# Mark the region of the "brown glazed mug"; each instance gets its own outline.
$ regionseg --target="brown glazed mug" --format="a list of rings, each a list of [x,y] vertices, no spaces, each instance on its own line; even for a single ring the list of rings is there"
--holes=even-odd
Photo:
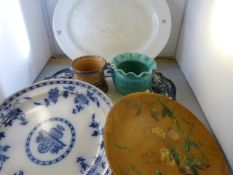
[[[108,88],[107,89],[107,84],[105,80],[104,71],[107,64],[106,60],[103,58],[99,56],[93,55],[88,55],[86,56],[78,57],[72,61],[70,69],[74,74],[74,79],[78,79],[79,80],[84,81],[93,85],[99,88],[105,92],[107,92]]]

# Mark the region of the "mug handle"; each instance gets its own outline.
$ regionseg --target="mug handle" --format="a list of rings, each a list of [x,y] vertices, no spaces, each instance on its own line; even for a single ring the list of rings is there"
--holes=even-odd
[[[107,78],[112,78],[113,76],[114,68],[112,64],[111,63],[107,63],[104,70],[104,77]]]
[[[174,83],[169,79],[162,74],[163,73],[157,72],[154,70],[152,74],[152,85],[150,89],[149,88],[150,92],[152,92],[157,93],[165,96],[174,100],[176,100],[176,87]]]
[[[74,75],[70,68],[64,68],[66,69],[62,69],[50,76],[45,77],[44,80],[52,79],[61,78],[68,79],[72,79]],[[112,78],[114,69],[112,64],[108,63],[107,63],[104,69],[104,77],[107,78]]]
[[[150,90],[149,88],[150,92],[152,92],[157,93],[168,97],[174,100],[176,100],[176,88],[175,84],[161,73],[154,70],[152,74],[152,84]],[[68,67],[57,72],[51,76],[45,78],[44,80],[60,78],[71,79],[73,78],[73,74],[71,70]],[[104,74],[105,78],[112,78],[114,70],[113,65],[109,63],[108,62],[104,70]]]

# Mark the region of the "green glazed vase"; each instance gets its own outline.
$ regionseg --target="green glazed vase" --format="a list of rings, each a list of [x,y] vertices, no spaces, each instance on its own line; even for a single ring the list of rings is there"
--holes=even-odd
[[[156,63],[153,59],[145,55],[137,53],[125,53],[117,56],[113,58],[112,64],[114,68],[113,75],[113,80],[114,84],[118,91],[125,95],[136,92],[142,92],[150,88],[151,87],[153,70],[157,69]]]

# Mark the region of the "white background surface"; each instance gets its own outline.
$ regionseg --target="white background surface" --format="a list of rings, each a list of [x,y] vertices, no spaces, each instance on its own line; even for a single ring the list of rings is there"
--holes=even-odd
[[[229,160],[233,167],[233,141],[232,137],[233,129],[232,125],[233,121],[233,108],[232,103],[233,95],[232,91],[233,87],[233,52],[232,43],[233,37],[232,10],[227,7],[233,7],[232,0],[189,0],[186,12],[182,35],[181,35],[177,57],[180,66],[195,94],[206,116]],[[49,46],[49,42],[40,7],[39,0],[9,0],[7,1],[1,0],[0,4],[0,99],[33,82],[51,55],[50,49],[59,54],[59,47],[54,44],[51,28],[51,19],[57,0],[41,0],[44,7],[44,16],[49,15],[49,20],[47,24],[51,46]],[[179,31],[184,7],[187,0],[168,0],[171,9],[173,24],[172,33],[169,41],[161,56],[174,56],[176,51],[176,46],[179,35]],[[216,2],[221,3],[217,6],[222,7],[222,11],[217,8]]]
[[[233,37],[233,19],[232,21],[233,13],[232,9],[233,1],[225,0],[189,0],[185,15],[185,20],[177,54],[177,59],[181,68],[194,92],[208,120],[230,163],[233,167],[233,139],[232,135],[233,131],[233,101],[232,103],[233,95],[232,91],[233,89],[233,47],[232,43]]]
[[[29,0],[31,1],[23,0],[10,0],[8,1],[0,1],[0,22],[1,26],[0,31],[0,99],[2,99],[21,88],[32,83],[35,79],[51,55],[51,50],[53,54],[60,54],[61,52],[53,37],[52,24],[52,17],[54,8],[58,0]],[[173,25],[170,39],[165,49],[161,54],[163,56],[174,56],[175,54],[177,41],[179,36],[180,27],[184,8],[186,0],[168,0],[171,9]],[[43,14],[41,11],[41,5],[42,7]]]
[[[40,4],[38,0],[6,0],[8,1],[2,0],[0,2],[0,100],[8,96],[17,90],[32,83],[40,72],[44,66],[51,55],[49,43],[41,9]]]
[[[171,57],[175,56],[175,54],[177,46],[177,42],[179,37],[181,24],[183,16],[183,13],[185,6],[187,0],[167,0],[171,11],[172,18],[172,22],[173,24],[170,38],[166,46],[162,52],[161,52],[160,56],[167,56]],[[57,44],[53,36],[52,26],[52,22],[53,12],[57,2],[59,1],[57,0],[41,0],[42,3],[45,8],[44,9],[44,14],[47,14],[47,19],[48,32],[50,36],[49,38],[50,38],[52,45],[52,50],[54,55],[59,54],[63,54],[63,53]]]

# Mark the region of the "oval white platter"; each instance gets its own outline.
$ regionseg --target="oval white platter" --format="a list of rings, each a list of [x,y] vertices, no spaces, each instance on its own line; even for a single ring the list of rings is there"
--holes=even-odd
[[[81,81],[67,80],[61,79],[59,80],[50,80],[37,83],[18,92],[6,99],[0,106],[0,174],[19,175],[49,175],[53,174],[60,175],[75,175],[73,174],[98,175],[107,174],[110,172],[103,148],[103,129],[106,117],[112,106],[112,103],[104,93],[93,86]]]
[[[167,2],[164,0],[111,0],[112,1],[106,0],[60,0],[55,9],[53,20],[53,30],[57,41],[62,50],[72,59],[74,59],[80,56],[90,54],[99,55],[105,58],[109,62],[111,62],[112,58],[121,53],[128,52],[138,52],[146,54],[151,57],[154,58],[161,52],[168,40],[171,30],[171,17],[169,8]]]

